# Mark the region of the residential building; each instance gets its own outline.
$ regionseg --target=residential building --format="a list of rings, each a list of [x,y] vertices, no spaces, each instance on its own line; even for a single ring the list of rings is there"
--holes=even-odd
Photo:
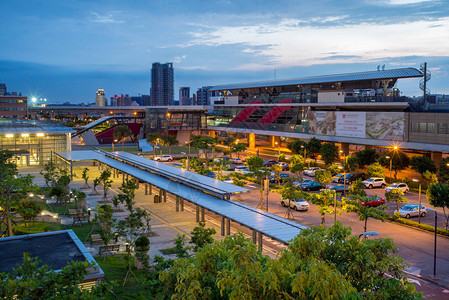
[[[179,90],[179,105],[190,105],[192,104],[190,96],[190,87],[180,87]]]
[[[98,91],[96,93],[95,100],[95,104],[97,107],[101,107],[106,106],[105,93],[103,89],[98,89]]]
[[[22,93],[13,92],[9,93],[7,90],[6,84],[0,84],[0,117],[17,119],[18,118],[27,118],[27,97],[20,94]]]
[[[151,105],[173,105],[174,99],[174,74],[173,63],[169,63],[161,64],[158,61],[157,63],[153,63],[151,73],[151,88],[150,93],[151,101]]]
[[[220,95],[219,91],[213,91],[209,90],[213,87],[209,86],[204,86],[206,87],[199,88],[197,89],[196,98],[196,105],[203,105],[201,106],[207,105],[211,105],[211,99],[212,97],[216,97]]]

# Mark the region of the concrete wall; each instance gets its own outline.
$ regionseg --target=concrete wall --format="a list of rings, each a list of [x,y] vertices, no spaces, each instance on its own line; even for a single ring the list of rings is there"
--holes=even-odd
[[[408,142],[414,142],[440,144],[449,145],[449,113],[409,113],[408,122]]]

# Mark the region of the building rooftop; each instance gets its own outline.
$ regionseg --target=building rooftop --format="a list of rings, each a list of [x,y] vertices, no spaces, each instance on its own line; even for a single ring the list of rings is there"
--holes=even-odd
[[[96,264],[95,260],[72,230],[64,230],[59,231],[0,238],[0,272],[11,272],[19,264],[23,262],[23,254],[27,253],[32,257],[37,257],[41,260],[40,265],[47,265],[54,270],[60,270],[72,261],[88,261]],[[99,266],[94,268],[90,268],[91,272],[87,277],[95,278],[104,277],[104,273]]]
[[[76,131],[72,129],[57,123],[51,122],[47,122],[32,120],[20,120],[16,119],[0,118],[0,134],[18,134],[27,133],[31,134],[38,133],[75,133]]]
[[[241,89],[254,88],[259,88],[279,86],[305,85],[310,84],[331,83],[336,82],[359,81],[368,80],[391,79],[405,78],[422,77],[424,73],[414,68],[402,68],[398,69],[384,70],[374,71],[340,74],[316,76],[299,78],[280,80],[275,80],[254,82],[235,84],[218,85],[213,87],[208,91],[217,91]]]

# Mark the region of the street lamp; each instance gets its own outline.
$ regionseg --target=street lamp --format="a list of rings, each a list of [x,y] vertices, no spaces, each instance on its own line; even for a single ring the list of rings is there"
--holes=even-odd
[[[421,183],[419,179],[412,179],[413,182],[418,182],[419,184],[419,201],[418,214],[419,212],[418,216],[418,220],[420,224],[421,212]]]
[[[276,142],[275,141],[275,145],[278,146],[278,155],[280,155],[280,143]]]
[[[437,240],[437,212],[435,210],[428,208],[425,210],[429,211],[433,211],[435,214],[435,219],[434,236],[434,269],[433,276],[435,280],[436,278],[436,258]]]
[[[335,189],[334,191],[334,226],[336,223],[337,213],[336,209],[337,205],[337,193]]]
[[[186,170],[189,171],[190,167],[189,169],[190,165],[190,160],[189,155],[188,155],[184,152],[182,152],[180,153],[186,155],[187,160],[186,163]]]

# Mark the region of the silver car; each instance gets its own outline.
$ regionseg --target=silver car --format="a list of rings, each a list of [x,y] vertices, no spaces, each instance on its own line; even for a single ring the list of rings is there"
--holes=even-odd
[[[290,203],[290,208],[297,211],[307,211],[309,208],[309,204],[306,200],[302,199],[297,199],[299,200],[291,200]],[[281,199],[281,204],[283,207],[287,207],[289,204],[289,200],[285,199]]]
[[[403,217],[407,218],[407,219],[411,217],[417,217],[419,214],[419,212],[421,213],[421,217],[423,217],[425,216],[427,212],[426,208],[422,205],[420,211],[419,210],[419,205],[417,204],[409,204],[399,209],[400,216]],[[398,210],[395,210],[395,214],[397,211]]]

